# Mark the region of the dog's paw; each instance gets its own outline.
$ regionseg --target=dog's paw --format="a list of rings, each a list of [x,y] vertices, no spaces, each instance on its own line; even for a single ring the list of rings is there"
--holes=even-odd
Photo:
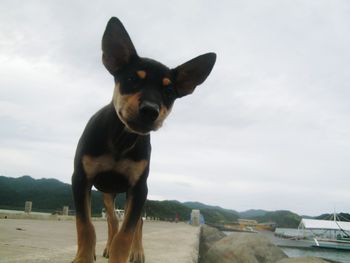
[[[92,259],[82,258],[78,258],[74,259],[71,263],[94,263],[96,260],[96,258]]]
[[[103,252],[103,257],[108,258],[109,258],[109,247],[108,249],[107,245]]]
[[[96,255],[91,256],[93,257],[77,257],[70,263],[92,263],[96,262]]]
[[[139,250],[135,251],[132,251],[130,254],[129,261],[133,263],[145,263],[145,258],[143,250]]]

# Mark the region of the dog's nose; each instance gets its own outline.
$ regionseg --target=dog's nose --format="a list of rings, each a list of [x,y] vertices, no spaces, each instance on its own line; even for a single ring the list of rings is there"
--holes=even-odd
[[[140,114],[142,118],[144,118],[148,121],[154,121],[158,118],[159,114],[159,106],[155,103],[150,102],[146,101],[143,101],[140,106],[139,111]]]

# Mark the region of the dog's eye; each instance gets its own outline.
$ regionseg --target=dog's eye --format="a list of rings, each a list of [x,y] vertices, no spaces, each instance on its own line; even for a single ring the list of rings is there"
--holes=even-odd
[[[131,74],[126,78],[127,82],[131,83],[136,82],[137,82],[146,78],[146,71],[142,70],[140,70],[136,71],[137,72]]]
[[[126,79],[127,83],[131,84],[136,82],[141,79],[135,74],[133,74],[126,77]]]
[[[135,75],[129,75],[126,80],[128,80],[126,81],[130,83],[131,82],[136,82],[138,79],[139,78]]]
[[[164,92],[165,98],[169,100],[174,99],[175,99],[176,95],[176,92],[173,86],[171,85],[168,86],[164,88]]]

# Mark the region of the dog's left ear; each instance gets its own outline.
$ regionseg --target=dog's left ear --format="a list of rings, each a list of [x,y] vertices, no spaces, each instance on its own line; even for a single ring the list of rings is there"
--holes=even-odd
[[[113,75],[115,75],[116,71],[126,64],[130,62],[133,57],[138,57],[134,46],[126,30],[120,20],[116,17],[112,17],[108,22],[102,39],[102,47],[103,55],[102,57],[103,63],[108,71]]]
[[[208,54],[201,55],[177,67],[173,70],[175,74],[175,87],[178,93],[178,97],[182,97],[191,94],[194,90],[196,86],[204,82],[210,73],[215,63],[216,59],[216,53],[206,53]]]

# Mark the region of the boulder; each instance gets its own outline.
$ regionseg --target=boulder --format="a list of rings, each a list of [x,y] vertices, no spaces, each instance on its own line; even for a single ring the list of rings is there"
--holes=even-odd
[[[285,253],[279,248],[270,242],[268,239],[261,235],[254,233],[235,233],[223,238],[213,244],[206,253],[202,255],[201,263],[272,263],[276,263],[277,261],[287,257]]]
[[[227,236],[222,232],[217,229],[216,228],[205,225],[204,225],[202,226],[201,226],[200,245],[199,250],[201,255],[205,254],[214,243],[219,240]]]
[[[297,258],[286,258],[278,261],[277,263],[329,263],[329,261],[326,261],[322,259],[314,257],[299,257]]]

